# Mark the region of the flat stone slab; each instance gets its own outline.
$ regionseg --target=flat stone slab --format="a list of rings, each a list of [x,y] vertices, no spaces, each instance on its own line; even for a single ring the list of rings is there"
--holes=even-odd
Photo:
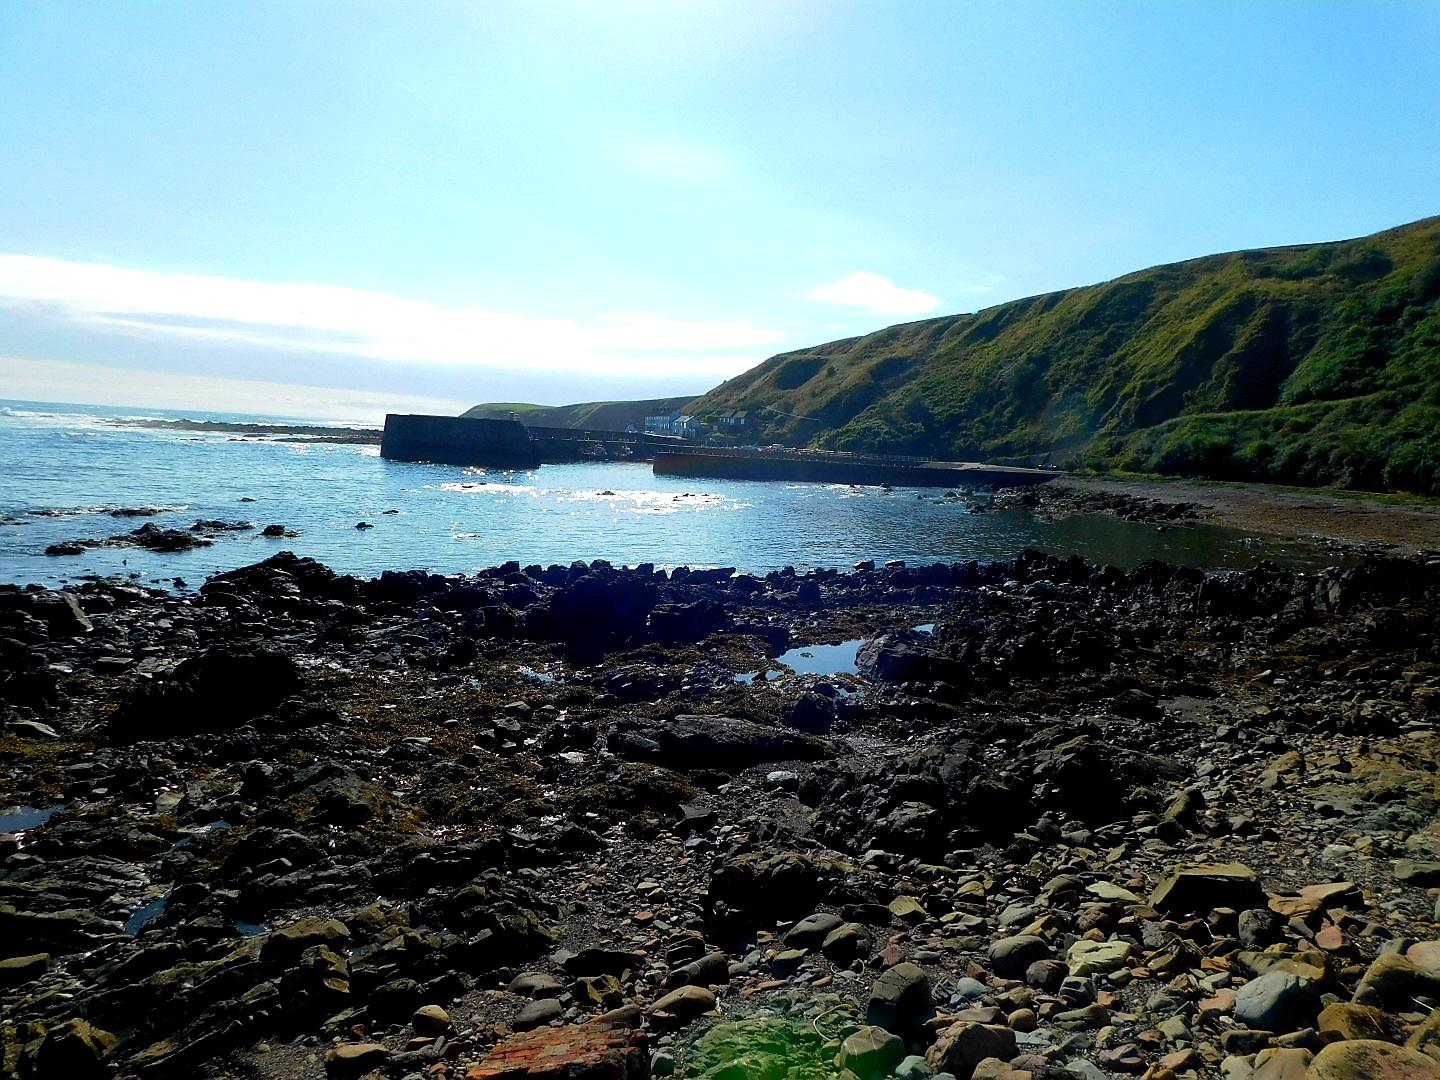
[[[644,1032],[600,1022],[559,1028],[547,1028],[514,1036],[503,1041],[478,1065],[467,1071],[465,1080],[521,1080],[525,1078],[546,1078],[550,1080],[648,1080],[649,1063]]]

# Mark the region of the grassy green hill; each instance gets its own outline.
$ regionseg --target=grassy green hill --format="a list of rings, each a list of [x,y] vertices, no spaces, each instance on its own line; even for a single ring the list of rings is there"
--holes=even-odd
[[[716,388],[691,406],[698,416],[734,407],[759,411],[764,441],[993,460],[1055,460],[1146,472],[1440,493],[1440,218],[1432,218],[1354,241],[1227,253],[1144,270],[1104,283],[1006,303],[977,313],[926,320],[777,356]]]
[[[668,414],[678,409],[686,409],[695,399],[691,397],[675,397],[633,401],[612,401],[583,403],[561,406],[545,406],[522,403],[488,403],[475,406],[463,413],[466,417],[486,419],[507,419],[513,413],[522,421],[539,426],[597,430],[625,431],[630,424],[643,429],[644,418],[649,415]]]

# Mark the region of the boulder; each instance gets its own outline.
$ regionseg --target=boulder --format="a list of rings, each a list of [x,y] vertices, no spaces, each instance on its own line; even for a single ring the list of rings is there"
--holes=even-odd
[[[917,965],[903,961],[888,969],[876,980],[867,1003],[867,1023],[906,1038],[917,1031],[930,1017],[932,1009],[931,987],[927,973]]]
[[[52,956],[47,953],[38,953],[25,956],[7,958],[0,961],[0,990],[13,988],[35,980],[49,971],[53,966]]]
[[[917,681],[932,681],[959,667],[956,661],[937,655],[933,635],[911,630],[902,630],[884,633],[862,644],[856,653],[856,669],[867,678],[883,682],[898,683]]]
[[[323,945],[336,950],[347,948],[350,941],[350,932],[344,924],[335,919],[324,919],[312,916],[304,918],[291,925],[272,932],[266,939],[261,949],[261,960],[268,963],[284,964],[292,961],[313,946]]]
[[[1332,1041],[1366,1039],[1384,1041],[1396,1041],[1402,1027],[1395,1018],[1377,1008],[1338,1001],[1326,1006],[1320,1013],[1315,1027],[1324,1041]]]
[[[614,975],[621,976],[628,972],[639,971],[643,966],[643,958],[637,952],[601,947],[589,947],[566,957],[563,964],[565,971],[574,976]]]
[[[784,943],[793,948],[813,948],[819,945],[835,930],[843,924],[843,920],[837,915],[827,912],[819,912],[806,917],[794,925],[784,936]]]
[[[817,904],[828,897],[854,867],[849,862],[827,854],[810,852],[762,850],[744,854],[721,864],[712,872],[707,899],[712,918],[722,928],[754,927],[779,920],[800,918],[815,911]]]
[[[445,1009],[437,1005],[425,1005],[417,1009],[412,1016],[412,1030],[418,1035],[425,1036],[446,1034],[451,1028],[451,1017]]]
[[[1402,883],[1423,888],[1440,885],[1440,861],[1420,861],[1406,858],[1395,861],[1393,868],[1394,877]]]
[[[564,986],[556,979],[547,973],[539,972],[521,972],[512,979],[507,987],[508,992],[531,999],[550,998],[559,998],[564,992]]]
[[[684,985],[710,986],[726,984],[730,982],[728,957],[724,952],[712,951],[696,960],[675,969],[667,981],[667,986],[672,988]]]
[[[838,966],[847,966],[857,959],[868,958],[873,948],[873,940],[868,929],[860,923],[848,922],[838,927],[825,937],[821,945],[821,950],[825,957]]]
[[[122,739],[159,739],[196,732],[230,729],[271,711],[300,689],[299,669],[289,655],[269,648],[246,649],[216,646],[181,662],[167,678],[139,684],[109,719],[109,731]]]
[[[1305,1080],[1308,1068],[1314,1058],[1309,1050],[1297,1047],[1268,1047],[1262,1050],[1255,1056],[1254,1071],[1249,1080]]]
[[[1082,938],[1074,943],[1068,951],[1066,959],[1071,975],[1082,978],[1116,970],[1126,965],[1135,948],[1128,942],[1116,940],[1098,942]]]
[[[1333,1043],[1321,1050],[1312,1062],[1306,1075],[1306,1080],[1440,1080],[1440,1063],[1412,1049],[1374,1040],[1353,1040]]]
[[[1319,991],[1312,980],[1293,972],[1274,970],[1251,980],[1237,991],[1234,1013],[1236,1021],[1248,1027],[1280,1033],[1295,1031],[1314,1024],[1319,1006]]]
[[[1417,962],[1412,953],[1425,959],[1427,955],[1419,946],[1413,946],[1405,955],[1390,954],[1378,957],[1365,972],[1352,998],[1354,1003],[1373,1006],[1384,1009],[1397,1010],[1413,1007],[1413,999],[1418,996],[1440,997],[1440,965]]]
[[[539,998],[526,1003],[516,1014],[511,1023],[512,1028],[517,1031],[527,1031],[547,1025],[560,1018],[565,1011],[559,1001],[553,998]]]
[[[883,1028],[875,1026],[866,1026],[853,1033],[842,1043],[839,1056],[839,1063],[862,1080],[877,1080],[890,1074],[905,1056],[905,1048],[902,1039]]]
[[[1031,964],[1025,969],[1024,980],[1028,986],[1049,993],[1057,991],[1069,974],[1069,969],[1065,962],[1057,959],[1042,959]]]
[[[737,769],[768,761],[816,760],[833,755],[833,747],[823,740],[796,731],[731,717],[681,714],[668,721],[624,719],[613,724],[607,736],[607,745],[618,755],[634,760],[647,760],[673,768],[704,768]]]
[[[29,613],[45,622],[52,636],[76,636],[89,633],[94,629],[93,624],[81,607],[75,596],[68,591],[58,590],[47,590],[19,595],[29,597]]]
[[[324,1053],[324,1065],[326,1076],[338,1080],[352,1080],[385,1066],[389,1059],[389,1052],[382,1044],[370,1042],[333,1046]]]
[[[706,599],[691,603],[679,604],[659,604],[650,611],[647,622],[650,633],[656,641],[669,646],[699,641],[710,634],[728,628],[731,620],[721,604]]]
[[[664,1018],[672,1018],[673,1023],[682,1025],[716,1008],[716,998],[713,992],[703,986],[687,985],[671,991],[654,1002],[648,1011],[653,1022],[659,1023]]]
[[[1016,1040],[1014,1032],[1003,1026],[987,1025],[972,1021],[959,1021],[946,1028],[926,1053],[926,1061],[936,1073],[951,1073],[960,1080],[970,1080],[979,1064],[987,1058],[1010,1059],[1016,1055]]]
[[[1052,956],[1052,949],[1044,939],[1035,935],[1022,934],[1000,939],[991,944],[987,955],[992,969],[1001,978],[1014,979],[1021,978],[1029,967],[1036,962],[1048,959]]]
[[[1241,911],[1263,905],[1264,896],[1258,875],[1247,866],[1237,863],[1226,863],[1172,868],[1162,879],[1149,898],[1150,905],[1165,915],[1205,914],[1217,907],[1226,907]]]
[[[48,1029],[28,1054],[30,1076],[62,1078],[66,1080],[91,1080],[109,1076],[112,1072],[108,1061],[118,1041],[116,1036],[92,1025],[84,1019],[74,1018]]]
[[[1430,1016],[1417,1027],[1405,1044],[1408,1048],[1422,1053],[1440,1063],[1440,1007],[1431,1012]]]
[[[928,917],[924,907],[915,897],[907,895],[901,895],[892,900],[887,907],[891,917],[898,921],[909,924],[916,924],[922,922]]]

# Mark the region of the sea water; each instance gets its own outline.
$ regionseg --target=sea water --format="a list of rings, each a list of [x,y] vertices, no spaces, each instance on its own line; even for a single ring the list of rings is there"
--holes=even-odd
[[[505,470],[385,461],[374,447],[136,426],[134,420],[180,418],[275,424],[274,418],[0,401],[0,581],[58,585],[90,575],[124,575],[146,583],[198,585],[211,573],[253,563],[284,549],[315,558],[337,570],[369,576],[391,568],[462,574],[514,559],[526,566],[603,558],[617,565],[730,566],[758,573],[781,567],[847,567],[859,560],[953,561],[1010,557],[1027,548],[1080,555],[1126,567],[1150,557],[1206,567],[1246,566],[1261,558],[1321,561],[1325,556],[1215,528],[1144,525],[1095,516],[1045,522],[1024,511],[975,513],[940,490],[657,477],[642,463],[583,463]],[[185,530],[199,519],[249,520],[254,530],[221,534],[210,547],[168,555],[131,548],[98,548],[77,556],[45,556],[45,547],[61,541],[110,537],[148,523]],[[298,535],[276,540],[259,535],[266,524],[280,524]],[[160,507],[152,517],[113,517],[110,510]]]

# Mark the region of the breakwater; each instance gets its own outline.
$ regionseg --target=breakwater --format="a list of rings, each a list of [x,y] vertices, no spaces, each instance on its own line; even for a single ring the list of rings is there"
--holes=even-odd
[[[1052,480],[1056,473],[1040,469],[1011,467],[806,450],[750,450],[709,448],[661,451],[654,456],[655,474],[720,479],[790,481],[878,486],[943,487],[1024,487]]]
[[[507,468],[530,468],[543,464],[592,460],[653,461],[655,474],[715,479],[789,481],[879,486],[1001,488],[1030,486],[1052,479],[1054,472],[1040,469],[813,450],[719,448],[677,444],[675,439],[640,433],[530,426],[513,419],[485,419],[414,414],[388,414],[381,444],[381,456],[392,460]]]
[[[670,440],[644,433],[561,428],[527,425],[514,419],[490,419],[412,414],[387,414],[381,445],[381,456],[390,460],[507,468],[530,468],[541,465],[591,460],[649,461],[659,447],[673,445]]]
[[[539,464],[537,451],[525,426],[514,420],[488,420],[413,414],[387,414],[381,444],[381,456],[391,460],[465,465],[528,468]]]

